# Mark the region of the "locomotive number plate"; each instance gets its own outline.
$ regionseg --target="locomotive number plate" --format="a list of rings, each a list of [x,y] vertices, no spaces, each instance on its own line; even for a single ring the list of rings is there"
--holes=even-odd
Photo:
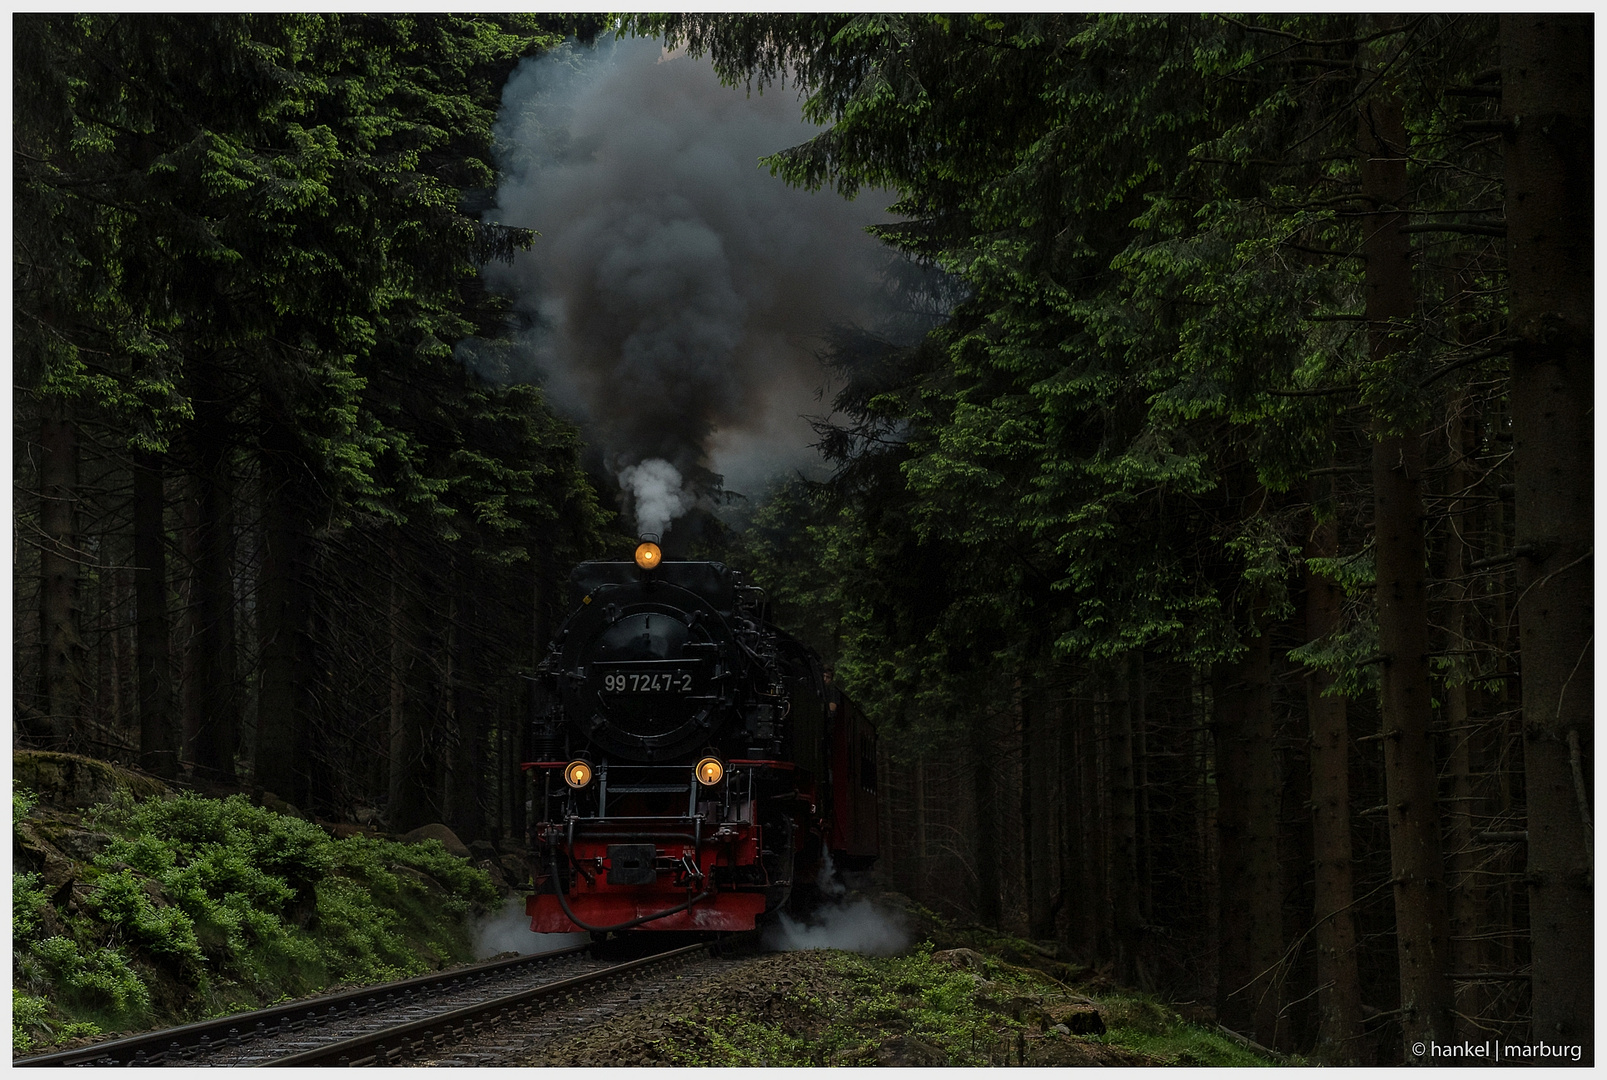
[[[605,693],[620,694],[663,693],[690,693],[694,687],[694,675],[690,669],[659,669],[646,671],[608,671],[602,675],[602,689]]]

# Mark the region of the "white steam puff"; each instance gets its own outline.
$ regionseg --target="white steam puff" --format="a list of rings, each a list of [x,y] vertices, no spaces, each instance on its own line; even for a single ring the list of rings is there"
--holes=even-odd
[[[496,128],[502,182],[490,220],[538,231],[535,246],[509,266],[493,265],[487,273],[529,327],[514,354],[501,359],[465,352],[465,360],[493,377],[541,380],[551,402],[580,424],[609,467],[661,458],[679,470],[684,487],[707,492],[717,471],[730,486],[762,483],[773,470],[818,466],[813,434],[801,415],[821,412],[817,338],[833,324],[866,323],[874,316],[877,272],[887,256],[863,227],[886,216],[875,196],[851,204],[829,191],[810,193],[788,187],[759,165],[759,158],[812,138],[793,93],[752,95],[720,85],[707,60],[665,56],[654,40],[601,41],[595,50],[566,46],[522,63],[505,88]]]
[[[514,952],[523,955],[545,953],[590,941],[589,935],[583,933],[565,934],[537,934],[530,930],[530,917],[526,914],[524,897],[516,897],[510,899],[499,912],[483,918],[476,928],[476,959],[486,959],[508,952]]]
[[[795,920],[783,913],[777,922],[767,930],[764,940],[766,947],[776,950],[807,950],[838,949],[868,955],[893,955],[904,951],[910,945],[910,933],[898,915],[876,907],[868,900],[862,899],[850,904],[836,904],[818,909],[805,923]]]
[[[828,902],[812,912],[806,922],[800,922],[781,912],[778,922],[766,930],[762,943],[771,950],[812,950],[837,949],[868,955],[893,955],[903,952],[910,945],[910,934],[900,914],[878,908],[866,899],[846,903],[847,887],[837,876],[830,852],[826,850],[815,883]]]
[[[630,495],[630,504],[634,511],[639,536],[650,534],[662,538],[670,523],[692,508],[696,502],[695,494],[684,489],[682,474],[673,464],[659,457],[623,469],[619,475],[619,485]]]

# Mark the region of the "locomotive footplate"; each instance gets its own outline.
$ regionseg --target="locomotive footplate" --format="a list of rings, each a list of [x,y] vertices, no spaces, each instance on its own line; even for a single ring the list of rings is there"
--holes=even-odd
[[[684,892],[633,897],[623,894],[594,895],[570,901],[570,907],[588,926],[577,925],[566,915],[555,894],[538,894],[527,897],[526,913],[531,919],[531,930],[538,933],[573,933],[600,926],[614,926],[646,917],[684,903],[688,898]],[[724,892],[697,901],[689,908],[671,913],[645,923],[644,928],[669,931],[687,930],[728,932],[755,929],[757,917],[765,911],[766,899],[762,892]]]

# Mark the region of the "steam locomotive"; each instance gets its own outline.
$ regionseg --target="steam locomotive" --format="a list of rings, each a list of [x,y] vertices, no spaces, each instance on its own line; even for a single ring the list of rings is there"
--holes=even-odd
[[[644,541],[632,562],[587,562],[576,567],[569,580],[571,612],[535,674],[532,743],[538,760],[523,764],[534,780],[532,843],[537,873],[525,907],[535,932],[730,931],[753,929],[761,916],[787,903],[797,883],[813,883],[823,867],[866,868],[877,857],[876,733],[808,647],[768,622],[764,594],[720,562],[665,562],[657,545]]]

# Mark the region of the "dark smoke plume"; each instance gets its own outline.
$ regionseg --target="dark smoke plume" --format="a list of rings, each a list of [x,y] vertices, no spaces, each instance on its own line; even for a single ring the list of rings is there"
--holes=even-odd
[[[720,85],[706,61],[664,55],[656,41],[628,40],[587,49],[566,47],[524,63],[509,81],[497,127],[503,174],[495,220],[539,231],[535,248],[492,275],[529,325],[508,375],[541,380],[555,405],[580,422],[627,494],[627,511],[635,511],[649,482],[664,524],[714,492],[722,473],[732,488],[818,462],[803,414],[823,411],[817,395],[824,378],[813,353],[829,325],[863,321],[870,312],[883,253],[863,226],[885,218],[875,197],[851,204],[828,192],[810,194],[789,188],[758,164],[758,158],[812,137],[791,92],[752,96]]]

